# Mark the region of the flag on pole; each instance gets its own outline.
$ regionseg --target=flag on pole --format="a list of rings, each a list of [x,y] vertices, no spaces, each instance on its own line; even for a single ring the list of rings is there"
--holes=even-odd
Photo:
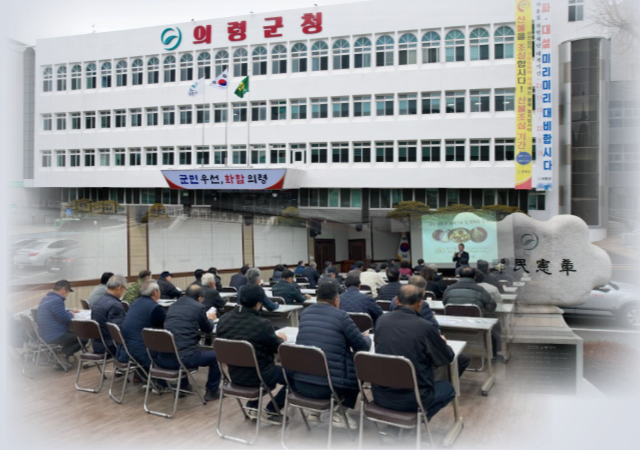
[[[228,69],[225,69],[223,72],[210,83],[210,86],[215,87],[221,90],[227,89],[228,85]]]
[[[411,261],[411,256],[409,240],[407,234],[403,232],[399,244],[397,254],[397,259],[401,261]]]
[[[195,82],[194,84],[190,86],[188,93],[189,96],[193,97],[199,95],[204,94],[205,82],[205,81],[204,77]]]
[[[234,93],[235,93],[238,97],[243,98],[246,93],[249,93],[249,77],[247,76],[242,80],[238,86],[238,87]]]

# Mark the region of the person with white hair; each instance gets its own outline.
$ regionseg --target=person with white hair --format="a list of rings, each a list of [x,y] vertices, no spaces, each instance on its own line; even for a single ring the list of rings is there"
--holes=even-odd
[[[247,284],[244,286],[249,285],[254,284],[261,285],[261,273],[260,269],[256,268],[251,268],[246,272]],[[269,311],[273,311],[279,309],[279,304],[274,302],[268,297],[266,295],[262,302],[264,307]],[[237,298],[239,304],[242,297],[243,285],[238,290]]]
[[[127,289],[127,280],[123,275],[115,274],[110,277],[106,284],[107,289],[107,293],[93,304],[91,310],[91,319],[97,321],[100,327],[106,347],[98,340],[93,340],[92,345],[94,353],[104,353],[108,350],[111,355],[115,355],[117,350],[107,327],[107,322],[113,323],[119,326],[123,323],[125,316],[124,308],[121,299],[124,295]]]
[[[222,315],[223,309],[226,302],[224,299],[222,299],[219,293],[216,289],[216,281],[214,273],[205,273],[201,279],[201,285],[204,290],[204,297],[203,304],[206,310],[208,310],[212,307],[216,308],[218,317]]]

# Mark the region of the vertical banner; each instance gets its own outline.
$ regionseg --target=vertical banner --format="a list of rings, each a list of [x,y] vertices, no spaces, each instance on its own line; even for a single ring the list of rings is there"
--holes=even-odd
[[[551,0],[535,0],[533,14],[535,35],[534,40],[535,52],[534,80],[536,103],[536,108],[534,114],[534,134],[536,141],[536,166],[534,172],[534,186],[536,190],[541,191],[551,190],[553,186],[552,165],[552,145],[553,141],[552,124],[553,113],[552,92],[552,81],[551,54],[552,50],[551,33],[552,22],[551,10]]]
[[[516,103],[516,126],[515,189],[531,189],[532,181],[532,106],[532,63],[533,43],[532,8],[529,0],[516,0]]]

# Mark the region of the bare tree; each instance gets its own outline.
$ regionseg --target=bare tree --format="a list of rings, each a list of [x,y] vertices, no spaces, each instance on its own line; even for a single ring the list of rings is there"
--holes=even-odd
[[[638,44],[639,32],[638,17],[639,19],[640,3],[636,0],[591,0],[591,5],[588,11],[588,17],[597,27],[607,32],[616,44],[616,51],[620,53],[635,52]]]

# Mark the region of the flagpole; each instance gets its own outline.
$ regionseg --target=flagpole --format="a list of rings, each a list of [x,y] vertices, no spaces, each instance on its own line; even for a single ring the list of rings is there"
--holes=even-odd
[[[248,149],[247,158],[247,167],[250,167],[251,157],[250,139],[250,135],[251,109],[251,104],[249,98],[247,100],[247,108],[248,106],[247,113],[248,111],[247,118],[248,125],[247,128],[247,151]],[[249,83],[249,87],[250,85],[250,71],[251,70],[247,69],[247,79]],[[249,94],[249,91],[246,93]]]
[[[228,146],[228,131],[229,115],[229,111],[230,109],[228,105],[228,94],[229,88],[227,83],[227,86],[225,90],[226,94],[225,103],[227,107],[227,116],[225,122],[225,167],[228,167],[228,164],[230,153]]]
[[[205,122],[205,118],[206,118],[205,114],[206,108],[205,110],[206,104],[206,77],[203,82],[203,116],[202,137],[202,146],[203,148],[204,146],[204,142]],[[202,148],[201,151],[203,154],[201,160],[201,165],[203,168],[204,164],[204,149]],[[197,151],[196,154],[197,156]]]

